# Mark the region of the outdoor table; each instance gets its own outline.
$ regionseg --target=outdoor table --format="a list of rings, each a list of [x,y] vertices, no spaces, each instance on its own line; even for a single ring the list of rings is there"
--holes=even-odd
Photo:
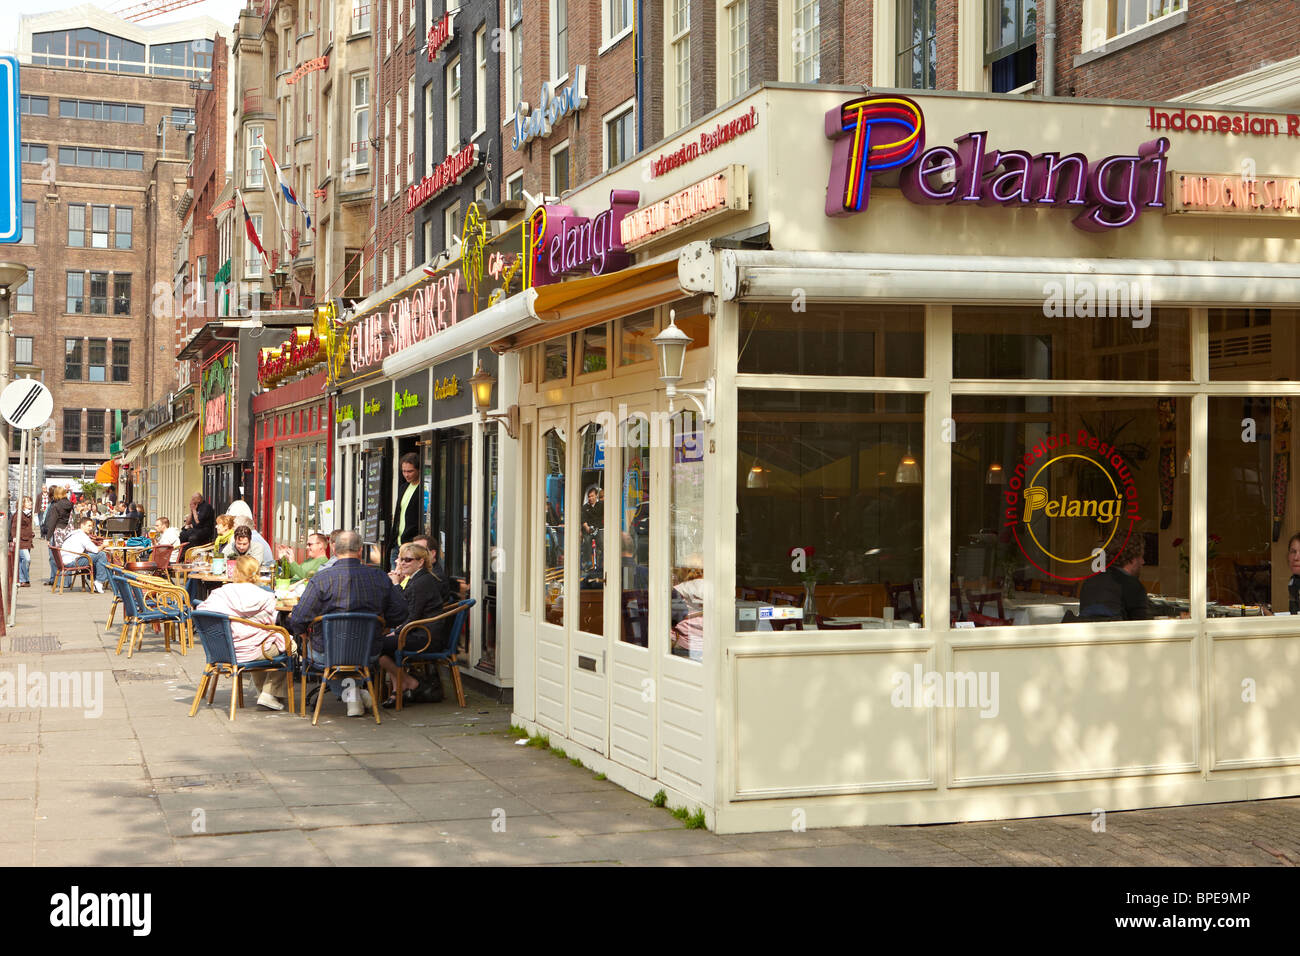
[[[141,546],[113,545],[104,545],[100,547],[108,556],[110,562],[120,566],[124,566],[138,557],[141,552],[148,549]]]

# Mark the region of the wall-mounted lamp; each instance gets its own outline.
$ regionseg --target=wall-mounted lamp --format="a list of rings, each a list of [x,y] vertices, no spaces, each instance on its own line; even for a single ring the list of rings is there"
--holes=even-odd
[[[652,340],[658,351],[659,357],[660,381],[665,383],[670,415],[673,410],[673,399],[679,395],[689,397],[700,411],[706,424],[714,424],[715,383],[712,377],[707,380],[703,389],[678,389],[676,383],[682,379],[686,351],[693,339],[675,325],[675,310],[670,310],[670,325]]]
[[[508,436],[512,439],[516,438],[519,420],[519,406],[515,404],[510,406],[504,414],[490,414],[487,410],[493,407],[492,394],[497,379],[479,364],[475,372],[469,379],[474,406],[482,421],[501,421],[504,425]]]

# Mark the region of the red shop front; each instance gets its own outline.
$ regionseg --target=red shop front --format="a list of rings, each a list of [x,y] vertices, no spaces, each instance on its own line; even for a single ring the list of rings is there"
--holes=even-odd
[[[325,392],[327,373],[323,371],[263,392],[252,399],[254,439],[255,511],[258,516],[260,534],[276,548],[284,544],[295,548],[297,561],[305,556],[306,536],[313,531],[332,530],[334,518],[330,499],[332,450],[332,396]]]

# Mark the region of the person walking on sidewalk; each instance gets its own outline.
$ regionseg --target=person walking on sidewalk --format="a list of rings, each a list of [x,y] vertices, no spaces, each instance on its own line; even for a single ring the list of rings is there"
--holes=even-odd
[[[104,593],[104,585],[108,580],[107,556],[92,537],[94,522],[92,518],[86,517],[81,520],[78,529],[63,542],[61,549],[65,567],[85,566],[88,564],[93,568],[95,592]],[[75,556],[72,562],[67,561],[69,555]]]
[[[73,505],[65,488],[56,486],[51,492],[51,501],[46,511],[42,528],[42,535],[50,545],[49,552],[49,562],[50,570],[49,579],[44,583],[51,587],[55,582],[56,569],[54,554],[54,535],[56,530],[68,524]]]
[[[10,524],[11,534],[17,529],[18,545],[18,578],[20,587],[30,587],[30,556],[34,535],[34,523],[31,497],[23,496],[21,504],[21,515],[10,515]]]

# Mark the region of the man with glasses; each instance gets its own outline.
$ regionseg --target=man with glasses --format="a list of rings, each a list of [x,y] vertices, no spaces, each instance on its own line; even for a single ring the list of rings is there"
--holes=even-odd
[[[300,564],[293,561],[293,550],[287,546],[280,546],[279,557],[286,560],[291,583],[296,583],[313,576],[327,561],[328,540],[324,534],[313,532],[307,536],[307,558]]]

